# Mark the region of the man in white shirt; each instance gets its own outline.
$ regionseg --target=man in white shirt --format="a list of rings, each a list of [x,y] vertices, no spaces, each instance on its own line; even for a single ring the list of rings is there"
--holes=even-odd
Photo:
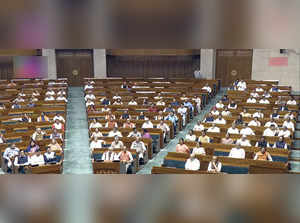
[[[246,90],[247,86],[246,82],[242,80],[238,82],[237,87],[240,88],[238,89],[242,91]]]
[[[58,113],[57,112],[53,119],[53,121],[59,120],[61,122],[65,123],[65,119]]]
[[[43,140],[45,133],[45,132],[40,129],[42,128],[37,128],[35,132],[33,133],[32,138],[34,141],[38,141]]]
[[[251,97],[247,99],[246,103],[256,103],[257,102],[255,98],[253,97]]]
[[[201,120],[198,120],[197,124],[194,126],[193,131],[203,131],[205,129],[203,123],[202,125]]]
[[[37,166],[45,165],[45,163],[44,156],[40,153],[42,152],[40,152],[35,153],[37,154],[29,155],[29,162],[31,166],[34,166],[39,165]]]
[[[236,126],[233,122],[232,127],[229,128],[227,132],[227,134],[239,134],[239,130],[240,129],[236,128]]]
[[[240,134],[243,135],[255,135],[254,131],[249,127],[248,128],[247,123],[244,123],[243,126],[244,128],[240,130]]]
[[[294,118],[294,116],[290,110],[289,112],[284,115],[284,119],[286,119],[290,118],[292,121]]]
[[[239,144],[241,146],[252,146],[250,142],[246,137],[246,135],[243,135],[242,138],[237,140],[237,144]]]
[[[102,156],[102,160],[107,161],[114,161],[119,159],[118,156],[118,154],[114,152],[112,147],[108,147],[110,148],[105,152],[104,152]]]
[[[51,89],[50,89],[44,94],[47,96],[54,96],[56,93]]]
[[[258,102],[261,104],[270,104],[269,100],[265,98],[263,98]]]
[[[189,130],[189,133],[186,135],[185,140],[186,141],[196,141],[197,138],[196,135],[193,134],[193,130]]]
[[[258,112],[253,113],[252,117],[254,118],[258,117],[256,118],[263,118],[264,116],[264,114],[259,110],[256,111]]]
[[[181,105],[178,109],[177,111],[180,115],[181,114],[183,122],[183,126],[187,125],[186,124],[186,118],[187,112],[187,108],[183,106],[185,105],[182,104]]]
[[[4,159],[6,164],[9,169],[8,172],[11,172],[12,171],[11,167],[12,169],[12,163],[13,157],[18,156],[20,152],[19,148],[16,147],[15,144],[12,144],[8,146],[5,150],[3,154],[3,159]]]
[[[271,127],[269,126],[274,125],[277,129],[278,126],[273,117],[272,119],[271,117],[270,121],[266,122],[266,123],[264,127]]]
[[[229,108],[224,108],[226,109],[222,111],[221,115],[224,116],[230,116],[231,114],[231,112],[227,109]]]
[[[208,172],[213,172],[217,173],[221,172],[222,164],[222,163],[218,161],[218,157],[217,156],[213,156],[212,161],[209,163],[208,168]]]
[[[102,125],[99,121],[98,123],[96,119],[93,119],[93,120],[90,125],[89,129],[100,128],[102,128]]]
[[[119,136],[117,137],[122,137],[122,133],[120,131],[119,132],[117,127],[114,127],[113,130],[112,130],[108,133],[108,137],[114,137]]]
[[[286,129],[291,129],[293,133],[295,130],[294,123],[292,122],[290,118],[288,118],[285,122],[284,120],[283,127],[285,126],[288,128]]]
[[[202,89],[202,90],[206,90],[209,94],[210,92],[211,94],[212,90],[208,83],[206,83],[206,84]]]
[[[89,82],[85,85],[84,90],[93,89],[94,88],[92,84]]]
[[[45,163],[52,162],[54,161],[55,157],[55,153],[53,150],[52,152],[49,146],[46,153],[44,153],[44,159]]]
[[[218,100],[220,101],[216,104],[216,108],[219,109],[223,109],[225,105],[223,104],[222,100]]]
[[[240,114],[243,118],[246,117],[251,117],[252,115],[246,110],[248,109],[244,109],[243,112],[240,113]]]
[[[123,142],[119,140],[119,136],[115,136],[114,139],[115,140],[111,143],[111,147],[114,149],[120,149],[124,147],[124,143]]]
[[[129,137],[136,137],[134,138],[139,137],[140,137],[143,135],[139,132],[138,132],[136,128],[133,128],[133,131],[130,132],[127,137],[131,138]]]
[[[287,101],[287,105],[297,105],[297,101],[293,98],[292,98]]]
[[[214,133],[220,133],[220,128],[216,126],[216,125],[214,122],[210,128],[208,128],[207,132]]]
[[[85,100],[86,101],[91,100],[93,100],[91,101],[96,100],[96,98],[94,94],[92,94],[92,91],[89,91],[87,95],[86,93]]]
[[[104,141],[100,139],[99,139],[96,137],[94,137],[90,144],[90,148],[92,151],[97,148],[102,148],[104,143]]]
[[[163,96],[162,98],[161,93],[157,93],[159,94],[153,98],[156,100],[162,100]]]
[[[290,129],[289,131],[286,126],[283,126],[283,129],[280,130],[278,136],[280,137],[281,136],[285,138],[289,138],[291,135]]]
[[[144,142],[142,142],[140,137],[137,137],[135,141],[133,141],[130,148],[133,150],[136,150],[141,165],[143,165],[143,161],[145,154],[147,150],[145,145]]]
[[[45,97],[44,101],[54,101],[55,99],[53,96],[49,95],[46,97]]]
[[[244,159],[245,159],[245,150],[241,148],[240,149],[240,144],[237,144],[236,147],[232,148],[229,154],[229,157],[233,158]]]
[[[228,107],[228,109],[237,109],[237,104],[232,100],[233,101],[229,102]]]
[[[200,161],[196,158],[195,154],[191,154],[189,159],[186,160],[185,167],[186,170],[192,170],[196,171],[200,169]]]
[[[165,106],[165,102],[161,100],[160,100],[156,102],[156,105],[159,106]]]
[[[258,127],[261,126],[261,123],[259,122],[257,117],[255,118],[253,119],[255,120],[251,120],[248,125],[249,126],[254,126]]]
[[[220,124],[225,125],[226,124],[226,120],[223,118],[222,117],[220,114],[217,119],[214,120],[215,125],[216,124]]]
[[[254,89],[250,94],[251,97],[258,98],[259,96],[259,95]]]
[[[130,100],[132,101],[129,101],[128,105],[130,105],[134,106],[138,105],[136,101],[133,99]]]
[[[89,98],[86,103],[86,107],[93,106],[96,104],[91,100]]]
[[[59,95],[56,99],[56,101],[63,101],[67,103],[68,101],[65,96],[60,95],[60,97]]]
[[[153,125],[151,121],[149,120],[145,120],[147,121],[143,123],[142,128],[143,129],[149,128],[153,128]]]
[[[263,92],[262,97],[266,98],[270,98],[271,96],[269,92],[268,91],[264,91],[264,94]]]
[[[263,88],[259,87],[258,87],[254,90],[257,92],[263,92],[264,91]]]
[[[102,133],[100,132],[98,128],[95,128],[93,134],[92,132],[91,138],[97,137],[98,138],[103,137]]]
[[[157,128],[162,130],[163,132],[163,137],[166,141],[166,135],[170,130],[169,126],[165,123],[164,122],[162,119],[159,124],[156,126]]]
[[[274,125],[271,125],[270,127],[264,130],[263,135],[264,136],[275,136],[276,134],[277,133]]]
[[[55,121],[52,127],[54,129],[60,130],[64,130],[64,126],[58,119],[56,120]]]
[[[205,157],[206,153],[206,152],[204,148],[200,146],[203,144],[201,142],[197,142],[196,146],[194,149],[193,147],[192,154],[199,155],[204,155]]]
[[[106,105],[102,108],[101,107],[101,112],[106,113],[112,110]]]

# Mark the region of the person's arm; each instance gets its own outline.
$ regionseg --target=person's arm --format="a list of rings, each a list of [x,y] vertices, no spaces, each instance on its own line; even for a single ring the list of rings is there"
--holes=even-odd
[[[187,160],[185,164],[185,170],[189,170],[190,169],[189,166],[189,160]]]
[[[273,161],[271,156],[269,152],[268,154],[268,160],[272,162]]]
[[[254,157],[254,160],[257,160],[258,157],[257,152]]]

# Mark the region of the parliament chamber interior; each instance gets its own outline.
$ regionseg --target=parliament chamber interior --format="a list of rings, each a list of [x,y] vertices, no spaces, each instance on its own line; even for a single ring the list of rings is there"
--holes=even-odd
[[[300,91],[300,61],[299,50],[265,49],[165,49],[158,50],[140,49],[32,49],[28,50],[0,50],[0,126],[1,174],[207,174],[223,175],[227,174],[300,173],[300,124],[299,113]]]

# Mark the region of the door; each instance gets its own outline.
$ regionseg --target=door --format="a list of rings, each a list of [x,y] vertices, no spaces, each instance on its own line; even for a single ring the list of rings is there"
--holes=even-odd
[[[71,86],[83,86],[84,82],[84,78],[90,77],[94,77],[93,54],[93,50],[87,49],[62,49],[60,50],[56,50],[57,75],[58,78],[68,78],[70,87]]]
[[[252,69],[252,57],[253,53],[252,49],[231,50],[223,49],[218,49],[217,51],[216,68],[216,79],[220,79],[221,81],[221,85],[224,86],[229,86],[234,80],[239,79],[251,79]]]

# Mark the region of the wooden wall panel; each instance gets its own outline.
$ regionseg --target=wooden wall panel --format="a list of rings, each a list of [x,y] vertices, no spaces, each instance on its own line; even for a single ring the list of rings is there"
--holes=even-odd
[[[229,86],[234,80],[238,78],[241,79],[251,79],[252,69],[252,62],[253,50],[251,49],[232,50],[224,49],[218,49],[217,51],[216,68],[216,79],[221,79],[221,82],[222,86]],[[235,71],[237,72],[232,72]]]

